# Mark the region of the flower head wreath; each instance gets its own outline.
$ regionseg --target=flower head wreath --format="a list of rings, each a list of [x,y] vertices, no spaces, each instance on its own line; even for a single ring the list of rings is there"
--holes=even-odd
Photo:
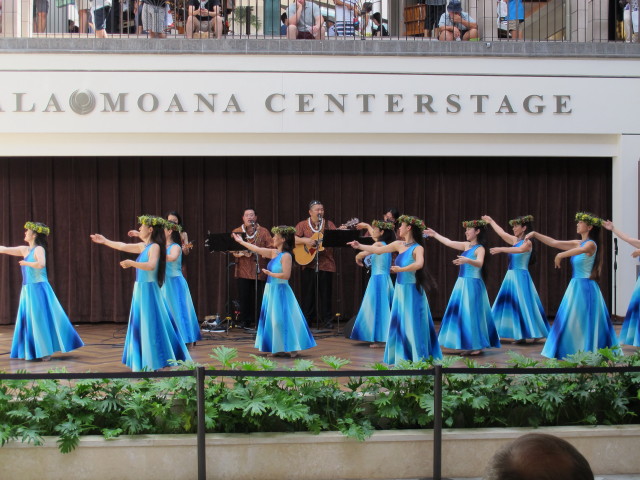
[[[271,228],[271,233],[274,235],[278,234],[282,236],[288,235],[295,234],[295,228],[291,226],[275,226]]]
[[[603,223],[603,219],[595,216],[589,213],[583,212],[578,212],[575,216],[575,222],[580,222],[581,221],[589,225],[597,227],[602,227]]]
[[[467,221],[463,221],[462,224],[463,228],[475,228],[475,229],[487,227],[485,226],[489,223],[483,220],[469,220]]]
[[[395,230],[395,226],[394,223],[377,220],[373,220],[371,225],[382,230]]]
[[[175,222],[169,221],[170,220],[165,220],[165,229],[171,230],[180,233],[182,232],[182,226]]]
[[[513,226],[518,225],[522,225],[526,223],[530,223],[534,221],[534,217],[531,215],[527,215],[525,216],[521,216],[514,219],[509,220],[509,225],[513,227]]]
[[[143,215],[138,217],[139,224],[153,227],[156,226],[161,226],[165,229],[167,222],[164,218],[156,216],[148,215]]]
[[[40,234],[49,235],[50,233],[50,228],[43,224],[30,221],[27,221],[24,226],[24,229],[30,230],[35,232],[36,233]]]
[[[421,230],[421,231],[425,230],[426,226],[422,220],[416,217],[407,215],[402,215],[397,219],[398,223],[403,223],[414,226]]]

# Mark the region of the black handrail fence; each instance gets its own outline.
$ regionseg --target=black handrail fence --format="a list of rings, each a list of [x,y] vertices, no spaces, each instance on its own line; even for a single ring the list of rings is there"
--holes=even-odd
[[[198,480],[206,480],[206,475],[205,377],[223,378],[221,377],[313,378],[326,377],[330,378],[434,376],[434,416],[433,439],[433,480],[442,480],[442,444],[443,416],[442,407],[443,393],[442,384],[444,376],[457,374],[478,375],[487,375],[500,374],[505,375],[568,374],[595,374],[640,373],[640,366],[548,368],[538,367],[517,368],[507,367],[482,367],[478,368],[456,367],[445,367],[436,364],[433,369],[377,370],[288,371],[274,370],[268,371],[208,370],[201,365],[193,370],[160,371],[156,372],[86,373],[16,373],[12,374],[0,373],[0,381],[7,380],[70,380],[93,379],[121,379],[125,378],[142,379],[176,377],[192,377],[196,378],[197,398],[197,454]]]
[[[0,0],[0,37],[39,37],[94,38],[106,32],[107,38],[145,38],[149,35],[144,29],[141,14],[145,4],[163,5],[166,11],[164,36],[171,38],[193,38],[215,40],[218,35],[209,28],[200,28],[189,18],[190,4],[194,10],[197,4],[207,5],[207,0],[31,0],[27,9],[22,8],[22,0]],[[489,41],[579,42],[638,42],[638,14],[634,0],[573,1],[569,0],[522,0],[523,9],[511,15],[505,9],[505,0],[461,0],[463,11],[469,14],[477,24],[478,36],[470,40]],[[358,0],[360,14],[355,19],[354,35],[336,36],[335,24],[337,7],[333,0],[306,0],[317,5],[321,14],[326,40],[346,41],[375,40],[434,41],[443,39],[440,31],[425,24],[425,19],[429,16],[424,0]],[[221,6],[214,10],[222,20],[223,37],[237,39],[276,39],[287,40],[287,20],[283,17],[295,4],[295,0],[220,0]],[[95,20],[106,14],[106,28],[98,34]],[[217,27],[217,22],[209,20],[208,25]]]

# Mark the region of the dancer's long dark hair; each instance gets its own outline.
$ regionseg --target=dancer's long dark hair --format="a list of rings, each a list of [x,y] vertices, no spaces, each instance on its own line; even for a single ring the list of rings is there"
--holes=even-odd
[[[515,218],[517,219],[522,227],[526,228],[524,235],[525,235],[535,230],[533,221],[524,222],[521,220],[527,217],[522,215]],[[537,258],[533,242],[532,242],[532,248],[530,257],[529,261],[529,265],[536,264]]]
[[[284,242],[282,246],[282,251],[285,252],[292,253],[293,249],[295,245],[295,233],[278,233],[283,238]],[[288,227],[284,225],[277,227],[283,229]]]
[[[396,240],[396,235],[394,230],[382,229],[380,229],[382,233],[378,240],[378,241],[383,242],[388,245]]]
[[[414,240],[416,244],[422,246],[424,251],[423,267],[415,272],[416,278],[416,288],[420,293],[423,289],[428,294],[429,294],[437,289],[437,285],[433,277],[426,268],[426,255],[425,240],[422,235],[422,230],[412,225],[409,225]]]
[[[598,226],[592,226],[588,233],[588,238],[596,243],[597,249],[593,267],[589,278],[596,281],[599,281],[602,270],[603,264],[603,254],[601,253],[602,237],[602,228]],[[584,212],[594,217],[598,216],[590,212]]]
[[[165,277],[166,261],[166,236],[164,230],[164,226],[160,225],[154,225],[152,229],[150,240],[151,243],[155,243],[159,245],[160,249],[157,274],[158,276],[158,285],[161,286],[163,285]]]
[[[47,237],[48,236],[43,233],[39,233],[33,230],[32,231],[35,235],[34,244],[37,246],[42,246],[45,251],[45,256],[47,255],[48,251],[48,242]],[[39,222],[34,222],[36,226],[45,228],[49,228],[44,224]]]

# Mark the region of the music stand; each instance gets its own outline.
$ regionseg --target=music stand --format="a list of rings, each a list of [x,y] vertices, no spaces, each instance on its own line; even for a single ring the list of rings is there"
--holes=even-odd
[[[229,252],[242,250],[245,248],[232,238],[231,233],[215,233],[208,232],[204,244],[208,249],[210,253],[218,252],[225,254],[226,268],[226,307],[228,315],[224,317],[232,317],[230,294],[230,267],[235,266],[235,262],[229,262]],[[227,321],[227,323],[225,331],[228,333],[231,321]]]

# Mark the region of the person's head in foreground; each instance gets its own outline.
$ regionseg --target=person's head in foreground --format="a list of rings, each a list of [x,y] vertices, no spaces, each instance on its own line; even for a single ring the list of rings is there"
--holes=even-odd
[[[524,435],[499,449],[494,455],[487,466],[483,480],[594,480],[594,475],[585,457],[574,447],[566,441],[552,435],[534,433]]]

